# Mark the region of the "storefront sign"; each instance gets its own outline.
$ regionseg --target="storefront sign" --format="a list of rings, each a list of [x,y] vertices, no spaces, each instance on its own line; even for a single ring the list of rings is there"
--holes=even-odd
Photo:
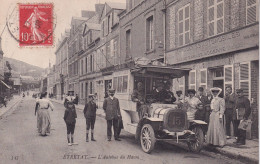
[[[258,46],[259,45],[259,41],[258,39],[259,35],[258,28],[259,30],[259,25],[256,25],[236,31],[216,37],[200,42],[183,47],[166,53],[166,57],[168,64],[175,64],[194,60],[226,53],[230,52],[244,49]]]

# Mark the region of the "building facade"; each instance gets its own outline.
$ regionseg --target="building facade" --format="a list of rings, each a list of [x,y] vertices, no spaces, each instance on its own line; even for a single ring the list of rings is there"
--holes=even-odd
[[[61,39],[59,42],[55,53],[56,57],[56,73],[55,71],[56,77],[56,94],[57,92],[56,98],[59,99],[63,99],[63,95],[66,94],[67,94],[69,85],[68,84],[68,43],[67,41],[69,36],[69,32],[65,31],[64,35],[62,35]]]
[[[165,28],[166,32],[166,63],[176,67],[190,68],[191,70],[188,76],[174,81],[175,90],[183,90],[184,93],[188,88],[192,88],[196,90],[200,87],[207,89],[214,87],[222,88],[223,91],[220,96],[225,96],[225,87],[229,85],[232,86],[233,90],[240,88],[244,90],[245,95],[250,99],[252,111],[251,118],[253,122],[251,135],[258,138],[258,126],[259,86],[259,42],[258,1],[244,0],[231,0],[227,1],[221,0],[211,0],[207,1],[201,0],[180,0],[182,1],[167,0],[165,4],[166,20],[166,24]]]

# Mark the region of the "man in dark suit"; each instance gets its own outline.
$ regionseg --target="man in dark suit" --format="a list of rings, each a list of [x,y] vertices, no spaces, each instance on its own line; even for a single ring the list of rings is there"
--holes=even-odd
[[[200,116],[200,118],[204,118],[203,121],[205,121],[205,115],[206,111],[205,113],[205,107],[207,103],[207,96],[204,95],[204,88],[203,87],[199,87],[197,93],[197,97],[201,102],[203,106],[203,108],[202,109],[198,111]]]
[[[103,105],[103,109],[105,110],[107,123],[107,133],[108,141],[111,141],[112,131],[112,127],[113,125],[114,133],[114,137],[116,141],[121,141],[118,137],[118,122],[121,117],[120,107],[119,105],[119,101],[118,99],[114,97],[115,91],[114,89],[109,89],[109,97],[105,99]]]
[[[96,118],[96,114],[97,106],[95,102],[94,101],[94,96],[95,95],[91,94],[89,96],[89,102],[85,105],[84,110],[84,115],[86,119],[86,142],[90,141],[89,140],[88,136],[90,127],[91,127],[91,141],[97,141],[94,138],[94,127]]]
[[[235,111],[236,109],[235,116],[236,114],[234,122],[235,125],[234,128],[237,129],[237,136],[235,137],[238,137],[236,142],[233,143],[240,145],[245,145],[246,143],[246,130],[238,129],[238,127],[240,123],[241,120],[248,120],[248,118],[251,112],[250,102],[248,98],[246,98],[243,94],[243,90],[241,89],[237,89],[236,92],[237,93],[235,105]]]

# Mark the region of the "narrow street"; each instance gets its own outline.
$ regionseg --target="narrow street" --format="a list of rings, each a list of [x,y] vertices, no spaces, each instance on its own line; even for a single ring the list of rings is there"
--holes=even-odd
[[[63,120],[64,108],[61,104],[54,103],[56,110],[52,112],[50,111],[52,122],[52,127],[51,134],[45,137],[39,136],[36,130],[36,117],[34,114],[35,99],[26,97],[17,107],[15,111],[7,117],[0,120],[0,164],[18,163],[24,164],[47,163],[52,163],[56,164],[61,163],[143,163],[157,164],[160,163],[168,164],[181,163],[190,163],[194,164],[209,163],[213,164],[222,163],[241,163],[238,161],[217,155],[216,154],[215,158],[206,156],[202,154],[194,154],[182,148],[163,143],[157,144],[155,149],[151,154],[147,154],[142,151],[140,145],[135,142],[134,136],[123,131],[121,136],[122,140],[120,143],[113,140],[109,143],[106,139],[106,123],[103,118],[97,117],[95,130],[96,129],[95,137],[98,141],[96,142],[85,143],[85,120],[81,111],[77,111],[78,116],[76,125],[75,138],[79,145],[68,146],[66,138],[66,128]]]

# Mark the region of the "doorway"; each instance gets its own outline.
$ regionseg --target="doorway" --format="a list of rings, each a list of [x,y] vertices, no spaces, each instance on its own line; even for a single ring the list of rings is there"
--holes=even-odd
[[[224,96],[223,92],[224,94],[223,90],[224,92],[224,80],[213,80],[213,87],[217,87],[222,89],[222,91],[219,95],[219,97],[223,98]]]
[[[222,91],[219,95],[219,97],[223,98],[224,96],[224,67],[222,66],[220,67],[212,68],[211,70],[213,74],[213,87],[217,87],[222,89]]]

